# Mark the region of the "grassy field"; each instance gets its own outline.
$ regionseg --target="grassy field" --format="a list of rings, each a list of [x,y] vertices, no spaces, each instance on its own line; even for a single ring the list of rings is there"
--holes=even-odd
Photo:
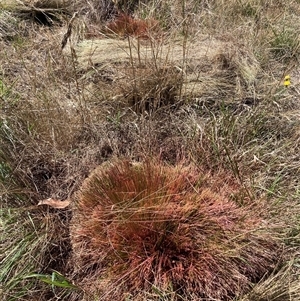
[[[282,1],[239,0],[217,1],[192,0],[70,1],[0,1],[0,300],[149,300],[273,301],[300,300],[300,201],[300,111],[299,96],[300,71],[298,59],[300,54],[299,24],[300,20],[300,2],[296,0]],[[69,206],[61,206],[63,199]]]

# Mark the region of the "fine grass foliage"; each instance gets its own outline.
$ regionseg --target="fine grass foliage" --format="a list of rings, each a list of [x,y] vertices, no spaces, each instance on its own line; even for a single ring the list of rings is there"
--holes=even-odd
[[[189,300],[189,291],[200,298],[227,300],[250,289],[251,285],[273,269],[281,249],[276,238],[264,230],[262,214],[264,205],[262,200],[253,207],[245,194],[242,208],[230,197],[241,189],[230,177],[223,173],[207,176],[190,167],[177,167],[165,166],[160,163],[147,162],[143,164],[117,161],[97,169],[84,183],[76,201],[76,208],[71,231],[76,273],[87,288],[100,294],[102,301],[114,298],[123,299],[125,292],[135,295],[140,291],[151,291],[153,285],[160,290],[166,290],[170,287]],[[94,279],[92,287],[88,279]]]
[[[0,277],[1,283],[2,297],[6,300],[14,300],[17,298],[24,298],[35,286],[34,282],[25,281],[23,278],[36,269],[38,263],[41,258],[41,254],[40,245],[43,241],[43,236],[35,227],[32,216],[28,213],[28,215],[24,214],[18,214],[10,210],[1,208],[1,260],[1,272]]]
[[[290,276],[296,272],[297,275],[299,272],[298,259],[292,257],[290,261],[283,266],[279,268],[279,270],[271,274],[268,278],[264,279],[253,287],[253,289],[250,293],[238,300],[240,301],[248,301],[277,300],[297,300],[299,297],[299,282],[297,277]],[[290,270],[294,270],[292,274]]]
[[[288,61],[295,59],[299,52],[299,43],[298,34],[295,30],[287,28],[282,28],[278,30],[274,29],[274,36],[272,40],[271,41],[271,51],[274,57],[279,60]]]
[[[1,237],[1,242],[0,246],[1,254],[1,271],[0,275],[1,285],[1,297],[5,300],[21,300],[35,298],[38,294],[43,298],[47,296],[64,295],[70,290],[76,288],[63,277],[58,271],[53,271],[54,268],[64,272],[64,267],[66,263],[69,245],[67,231],[64,227],[63,222],[58,215],[54,216],[48,212],[43,212],[35,206],[30,206],[26,208],[1,208],[1,223],[0,227]],[[48,284],[43,286],[39,283],[38,278]],[[53,291],[53,286],[57,286],[64,289]],[[53,272],[50,278],[42,273]],[[48,282],[52,279],[51,283]]]

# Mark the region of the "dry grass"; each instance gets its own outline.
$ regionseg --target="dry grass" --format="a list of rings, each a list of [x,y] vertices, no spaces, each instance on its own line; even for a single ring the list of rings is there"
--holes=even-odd
[[[79,282],[84,273],[72,273],[72,256],[68,240],[70,212],[35,207],[39,200],[48,198],[61,199],[71,197],[94,168],[113,157],[141,161],[148,157],[160,157],[159,171],[173,174],[169,180],[183,181],[178,162],[185,162],[186,166],[197,166],[196,171],[180,169],[195,176],[204,171],[210,195],[218,202],[221,197],[217,187],[231,187],[231,183],[210,182],[222,169],[224,176],[233,175],[238,189],[248,192],[246,199],[262,200],[268,204],[256,221],[251,207],[259,204],[235,203],[245,199],[245,195],[236,195],[234,200],[221,194],[228,202],[230,215],[207,211],[202,207],[208,220],[216,219],[211,228],[218,233],[221,220],[251,209],[248,221],[254,230],[263,215],[265,231],[256,235],[279,235],[284,255],[272,273],[261,278],[261,273],[254,282],[260,282],[248,290],[248,280],[238,288],[234,284],[230,289],[216,280],[211,281],[217,288],[214,297],[240,294],[244,289],[248,292],[236,300],[300,300],[300,292],[297,282],[299,275],[299,184],[299,81],[299,4],[297,0],[281,1],[235,0],[226,1],[133,1],[116,5],[111,1],[79,1],[0,1],[0,168],[1,254],[1,281],[0,294],[3,300],[46,300],[63,299],[92,300],[97,297],[85,293],[47,285],[27,276],[33,273],[47,274],[49,279],[58,272],[66,276],[77,275],[73,280]],[[126,267],[133,270],[135,265],[141,265],[148,281],[143,282],[137,273],[127,274],[112,265],[106,270],[94,268],[101,274],[110,272],[106,280],[111,284],[124,282],[131,287],[144,287],[145,291],[126,296],[127,300],[199,300],[199,287],[188,295],[178,288],[190,282],[180,278],[180,265],[177,260],[173,275],[172,264],[151,255],[148,263],[143,256],[133,259],[134,250],[129,248],[125,256],[131,255]],[[120,8],[130,15],[129,21],[143,31],[148,19],[157,21],[160,35],[151,34],[147,40],[138,37],[96,39],[106,25],[112,24]],[[126,210],[120,210],[118,217],[125,218],[123,227],[117,221],[111,225],[119,230],[112,236],[115,249],[125,247],[119,234],[125,230],[125,241],[135,230],[139,220],[129,221]],[[157,217],[162,215],[174,224],[170,216],[171,212],[183,218],[194,204],[182,208],[173,200],[167,207],[167,217],[156,209]],[[220,245],[209,252],[218,264],[230,264],[237,273],[240,262],[225,256],[225,261],[220,260]],[[190,256],[182,256],[182,246],[160,254],[164,259],[178,251],[184,264],[200,255],[190,252]],[[72,33],[63,52],[60,47],[70,19],[77,10],[78,14],[72,25]],[[186,236],[171,229],[174,240],[190,243],[191,231]],[[139,203],[132,205],[139,218],[150,213]],[[242,220],[232,233],[225,233],[230,237],[246,228]],[[287,88],[283,86],[283,77],[288,74],[291,78],[291,85]],[[111,288],[117,295],[125,288],[117,285]],[[188,195],[193,195],[194,182],[186,188]],[[251,253],[261,258],[262,249],[258,247]],[[176,288],[167,285],[167,279],[176,280]],[[36,16],[43,16],[47,22],[36,22]],[[270,258],[270,266],[261,266],[269,271],[275,263]],[[224,248],[236,249],[238,245],[225,244]],[[164,229],[166,223],[157,223],[158,230]],[[140,239],[135,242],[139,251],[143,243]],[[259,237],[254,234],[249,243],[255,243]],[[210,264],[206,270],[217,270],[216,265]],[[158,186],[168,193],[168,178],[165,186]],[[147,231],[155,226],[147,221]],[[203,283],[201,272],[196,284]],[[217,236],[216,240],[224,243],[224,237]],[[226,269],[218,271],[224,279]],[[109,258],[118,261],[113,252]],[[206,285],[207,296],[212,288]],[[92,283],[81,283],[87,288]],[[240,245],[239,237],[233,240]],[[117,30],[122,33],[122,23]],[[160,235],[153,235],[154,242]],[[159,267],[165,276],[161,276]]]
[[[299,297],[299,282],[297,278],[292,275],[298,274],[296,271],[299,259],[297,257],[299,256],[296,252],[295,257],[292,256],[289,262],[285,265],[281,267],[277,272],[272,274],[256,285],[251,292],[239,300],[244,301],[250,301],[255,300],[259,301],[266,300],[297,300]]]

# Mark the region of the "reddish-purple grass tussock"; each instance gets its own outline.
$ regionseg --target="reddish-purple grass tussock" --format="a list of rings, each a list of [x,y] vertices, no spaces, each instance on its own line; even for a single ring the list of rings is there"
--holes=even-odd
[[[173,288],[182,296],[189,296],[190,292],[199,299],[227,300],[246,291],[253,282],[257,281],[274,267],[278,253],[278,246],[274,239],[270,237],[270,231],[263,231],[263,202],[253,204],[244,196],[243,205],[238,205],[233,195],[241,197],[241,189],[231,177],[223,172],[213,175],[205,175],[195,168],[182,166],[172,167],[156,162],[149,162],[142,164],[133,164],[124,160],[104,165],[95,170],[84,183],[78,195],[71,231],[74,255],[73,259],[75,267],[74,276],[86,290],[96,291],[109,301],[113,297],[122,300],[125,292],[134,295],[142,290],[150,292],[153,286],[161,290]]]

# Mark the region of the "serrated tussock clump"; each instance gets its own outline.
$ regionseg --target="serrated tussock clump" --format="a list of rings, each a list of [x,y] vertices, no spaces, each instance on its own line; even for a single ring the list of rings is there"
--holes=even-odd
[[[150,292],[152,286],[163,290],[171,287],[182,295],[188,296],[191,291],[201,299],[227,300],[247,290],[251,284],[273,269],[278,256],[278,245],[273,237],[263,230],[262,210],[264,205],[250,205],[250,200],[244,197],[243,201],[245,205],[241,206],[234,201],[232,195],[242,195],[241,189],[230,176],[222,172],[213,176],[205,175],[194,167],[166,166],[156,162],[149,162],[142,164],[133,164],[127,161],[117,161],[98,167],[84,183],[80,192],[77,196],[77,204],[74,214],[71,232],[75,266],[74,277],[85,289],[102,294],[102,299],[117,298],[122,301],[125,293],[136,294],[142,290]]]
[[[148,39],[154,35],[154,33],[158,33],[159,30],[158,21],[151,19],[147,20],[135,19],[129,15],[122,13],[117,16],[114,21],[108,23],[105,30],[107,34],[113,34],[122,37],[133,36],[139,38]]]

